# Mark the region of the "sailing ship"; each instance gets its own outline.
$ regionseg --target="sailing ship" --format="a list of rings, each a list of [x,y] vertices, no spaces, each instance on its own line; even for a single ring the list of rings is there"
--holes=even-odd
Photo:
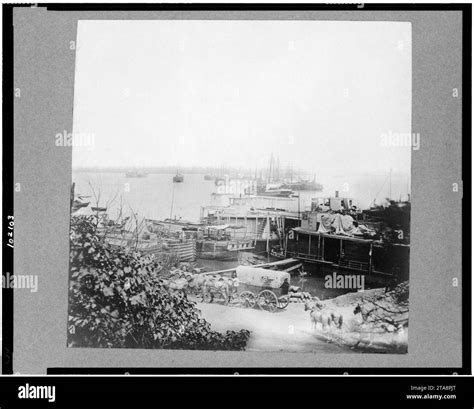
[[[282,188],[286,189],[290,189],[296,191],[322,191],[323,189],[323,185],[319,183],[316,182],[315,177],[312,181],[306,180],[301,180],[294,182],[283,183]]]
[[[291,197],[295,192],[304,191],[309,191],[318,192],[323,190],[323,185],[315,181],[317,180],[315,175],[312,180],[306,179],[301,179],[298,171],[298,176],[296,180],[293,179],[292,171],[290,168],[289,175],[285,176],[281,175],[279,158],[274,158],[272,153],[266,179],[260,177],[259,179],[255,173],[255,178],[257,182],[257,194],[261,196],[286,197]]]
[[[182,183],[184,180],[184,178],[182,174],[181,174],[178,170],[175,176],[173,176],[173,182],[176,183]]]
[[[278,184],[267,184],[265,190],[263,190],[257,191],[257,195],[261,196],[280,197],[290,197],[294,194],[293,190],[285,188],[282,185]]]

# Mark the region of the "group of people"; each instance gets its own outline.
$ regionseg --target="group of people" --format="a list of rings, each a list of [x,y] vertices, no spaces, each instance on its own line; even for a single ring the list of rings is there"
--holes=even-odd
[[[239,285],[239,280],[237,277],[237,272],[233,271],[231,277],[227,277],[219,275],[210,275],[204,276],[201,286],[201,290],[202,296],[210,295],[212,301],[216,292],[221,293],[226,299],[229,303],[231,301],[233,296],[237,293]]]

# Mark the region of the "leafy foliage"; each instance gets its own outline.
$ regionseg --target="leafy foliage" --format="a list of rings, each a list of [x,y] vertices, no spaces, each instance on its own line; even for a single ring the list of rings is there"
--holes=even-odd
[[[250,334],[247,330],[220,332],[212,331],[208,322],[202,318],[194,303],[188,300],[185,293],[170,290],[165,286],[160,278],[173,263],[167,258],[163,264],[157,257],[122,248],[113,248],[97,234],[95,217],[72,217],[70,238],[71,244],[70,263],[69,322],[69,345],[85,347],[151,348],[244,350]]]
[[[409,281],[405,281],[400,283],[391,291],[391,294],[397,304],[404,307],[408,306],[409,296]]]

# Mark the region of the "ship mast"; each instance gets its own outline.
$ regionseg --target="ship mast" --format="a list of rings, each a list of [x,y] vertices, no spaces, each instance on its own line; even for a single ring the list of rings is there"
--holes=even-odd
[[[273,172],[274,162],[273,153],[271,153],[270,164],[270,172],[269,183],[272,183],[273,181]]]
[[[170,212],[169,225],[169,233],[171,230],[171,225],[173,212],[174,198],[175,183],[173,181],[172,187],[173,185],[172,189],[171,206]]]

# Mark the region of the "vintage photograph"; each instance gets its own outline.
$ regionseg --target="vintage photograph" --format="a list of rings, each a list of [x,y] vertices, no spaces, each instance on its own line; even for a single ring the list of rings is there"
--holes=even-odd
[[[56,134],[56,146],[72,146],[72,160],[68,321],[68,346],[76,348],[124,348],[282,352],[407,354],[409,346],[410,203],[412,150],[420,149],[420,136],[412,131],[412,63],[411,24],[406,22],[363,21],[180,20],[79,20],[75,48],[73,131]]]

